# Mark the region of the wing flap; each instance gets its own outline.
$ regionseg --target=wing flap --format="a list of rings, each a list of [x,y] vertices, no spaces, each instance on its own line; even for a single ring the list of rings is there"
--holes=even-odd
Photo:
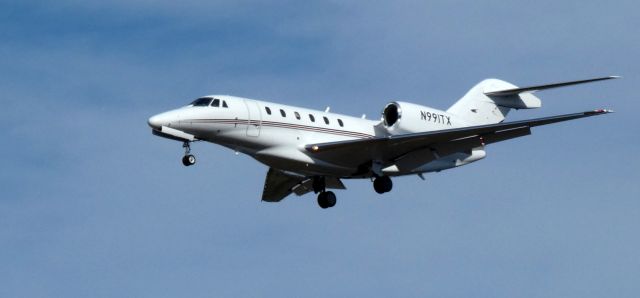
[[[312,191],[313,191],[313,179],[309,178],[294,186],[292,190],[296,195],[300,196]],[[346,189],[346,188],[340,179],[335,177],[325,177],[325,183],[326,188],[331,189]]]
[[[265,180],[262,198],[263,201],[272,202],[278,202],[282,200],[292,193],[292,192],[299,196],[303,195],[309,192],[313,191],[313,182],[311,178],[306,177],[287,172],[281,171],[270,167]],[[340,179],[335,177],[325,177],[326,188],[333,189],[346,189],[346,188]]]
[[[296,176],[271,168],[270,168],[267,174],[265,181],[262,197],[262,201],[273,202],[278,202],[288,196],[292,192],[292,188],[300,183],[305,180],[305,177],[300,176]]]

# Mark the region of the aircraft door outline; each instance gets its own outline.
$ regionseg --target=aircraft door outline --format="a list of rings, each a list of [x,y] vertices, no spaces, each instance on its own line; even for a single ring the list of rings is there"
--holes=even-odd
[[[250,137],[259,137],[261,132],[262,120],[260,108],[257,102],[253,101],[245,100],[245,104],[247,108],[247,116],[248,114],[246,135]]]

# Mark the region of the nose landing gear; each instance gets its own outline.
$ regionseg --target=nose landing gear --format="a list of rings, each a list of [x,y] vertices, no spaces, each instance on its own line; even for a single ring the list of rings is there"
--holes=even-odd
[[[183,144],[183,148],[185,148],[185,154],[182,159],[182,162],[184,166],[190,166],[195,164],[196,163],[196,159],[195,156],[190,154],[190,150],[191,150],[189,141],[185,141]]]

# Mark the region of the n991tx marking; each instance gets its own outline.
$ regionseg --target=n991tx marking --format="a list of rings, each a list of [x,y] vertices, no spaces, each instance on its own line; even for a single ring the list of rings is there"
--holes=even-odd
[[[423,174],[457,167],[477,161],[486,157],[486,145],[528,135],[532,127],[610,113],[605,109],[511,122],[503,122],[511,109],[531,109],[541,107],[541,100],[532,93],[540,90],[618,78],[610,76],[599,78],[519,88],[512,84],[498,79],[486,79],[474,86],[460,99],[445,111],[407,102],[395,101],[384,106],[381,120],[377,121],[263,101],[224,95],[205,96],[197,99],[187,106],[162,113],[147,119],[154,135],[182,142],[185,152],[182,161],[185,166],[193,165],[197,161],[191,153],[190,142],[201,140],[217,144],[248,155],[269,167],[262,194],[262,201],[279,202],[292,193],[300,196],[310,192],[318,193],[317,202],[323,209],[336,205],[336,196],[330,189],[345,189],[342,179],[361,178],[372,179],[375,192],[382,194],[392,190],[392,177]]]
[[[443,123],[449,126],[451,126],[451,117],[443,114],[439,114],[430,112],[421,111],[421,119],[427,121],[432,121],[438,123]]]

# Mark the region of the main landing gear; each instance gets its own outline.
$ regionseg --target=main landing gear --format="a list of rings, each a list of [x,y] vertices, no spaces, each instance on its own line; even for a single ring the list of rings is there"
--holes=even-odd
[[[190,150],[191,150],[189,141],[185,141],[183,144],[183,148],[185,148],[185,154],[182,159],[182,162],[184,166],[190,166],[195,164],[196,163],[196,159],[195,156],[190,154]]]
[[[327,208],[334,207],[337,201],[336,198],[335,194],[331,191],[323,191],[318,194],[318,199],[317,197],[318,204],[321,208],[325,209]]]
[[[376,192],[380,194],[388,192],[392,190],[393,184],[391,179],[387,176],[382,176],[374,179],[373,183],[374,189]]]
[[[314,177],[313,182],[313,189],[315,193],[318,193],[317,201],[319,206],[324,209],[330,208],[335,206],[337,201],[336,196],[332,191],[326,191],[326,183],[324,177]]]

